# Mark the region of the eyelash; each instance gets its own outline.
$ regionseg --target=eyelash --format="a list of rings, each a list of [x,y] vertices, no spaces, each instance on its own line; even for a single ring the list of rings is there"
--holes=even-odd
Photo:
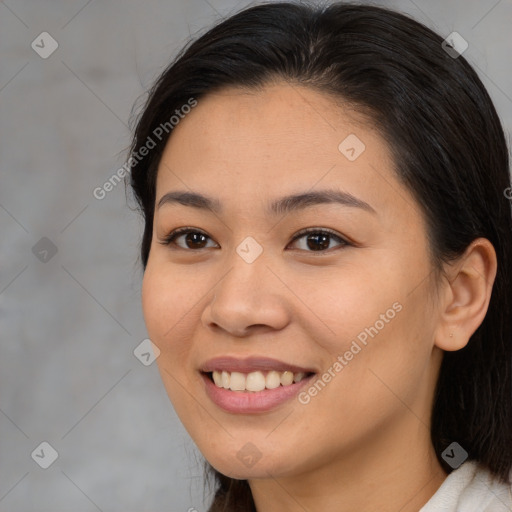
[[[290,243],[292,243],[310,233],[327,235],[335,239],[340,242],[340,247],[352,246],[352,244],[340,236],[334,231],[327,228],[306,228],[299,231],[292,239]],[[165,246],[170,246],[180,235],[192,233],[198,233],[205,236],[211,240],[211,239],[204,231],[189,227],[183,227],[175,230],[170,233],[161,241],[159,243]],[[207,247],[199,249],[190,249],[177,246],[178,249],[193,252],[198,252],[204,249],[208,249]],[[317,251],[305,251],[313,254],[324,253],[334,250],[333,248]]]

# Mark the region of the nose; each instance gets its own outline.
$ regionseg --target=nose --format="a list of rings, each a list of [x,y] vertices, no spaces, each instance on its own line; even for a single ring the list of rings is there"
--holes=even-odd
[[[210,329],[221,329],[233,336],[240,337],[245,337],[257,332],[262,332],[283,329],[289,321],[289,292],[286,287],[269,267],[266,258],[262,255],[251,263],[246,262],[235,251],[224,272],[224,276],[213,289],[212,298],[203,311],[202,316],[203,324]]]

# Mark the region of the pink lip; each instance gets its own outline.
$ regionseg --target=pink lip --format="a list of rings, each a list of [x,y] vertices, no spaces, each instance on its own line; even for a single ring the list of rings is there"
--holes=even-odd
[[[200,371],[205,372],[211,372],[215,370],[236,371],[243,373],[248,373],[254,371],[269,371],[273,370],[282,372],[285,371],[291,371],[295,373],[301,372],[308,373],[317,373],[316,369],[308,368],[304,368],[271,358],[254,356],[245,358],[238,358],[227,356],[223,356],[208,360],[201,366]]]
[[[234,391],[227,389],[217,387],[210,379],[208,375],[202,373],[201,375],[205,385],[205,391],[209,398],[219,407],[228,412],[242,414],[260,413],[272,410],[295,396],[314,376],[306,377],[299,382],[287,386],[283,386],[273,389],[267,389],[257,392],[248,392]]]

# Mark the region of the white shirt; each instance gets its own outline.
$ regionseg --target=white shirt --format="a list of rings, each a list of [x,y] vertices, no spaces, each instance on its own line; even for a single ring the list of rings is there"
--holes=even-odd
[[[418,512],[512,512],[512,487],[502,483],[487,470],[474,461],[467,461],[458,468],[450,473],[431,499]]]

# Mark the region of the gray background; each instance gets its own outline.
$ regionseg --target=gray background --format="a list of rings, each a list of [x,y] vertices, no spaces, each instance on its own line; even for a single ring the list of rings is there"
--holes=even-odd
[[[126,202],[123,183],[99,201],[91,191],[102,184],[124,163],[130,134],[127,124],[133,104],[190,36],[250,2],[234,0],[111,1],[63,0],[33,1],[5,0],[0,8],[0,512],[43,511],[171,511],[206,510],[202,492],[202,459],[178,420],[164,390],[155,364],[144,366],[132,352],[147,337],[140,305],[141,272],[137,255],[142,222]],[[464,55],[475,66],[497,106],[510,139],[512,120],[512,0],[403,1],[373,2],[406,11],[444,36],[456,30],[470,43]],[[42,59],[30,46],[41,32],[48,31],[60,46],[48,59]],[[40,468],[30,455],[45,440],[58,451],[58,459],[47,469]],[[46,236],[58,251],[52,257],[48,242],[40,242],[38,258],[31,249]]]

